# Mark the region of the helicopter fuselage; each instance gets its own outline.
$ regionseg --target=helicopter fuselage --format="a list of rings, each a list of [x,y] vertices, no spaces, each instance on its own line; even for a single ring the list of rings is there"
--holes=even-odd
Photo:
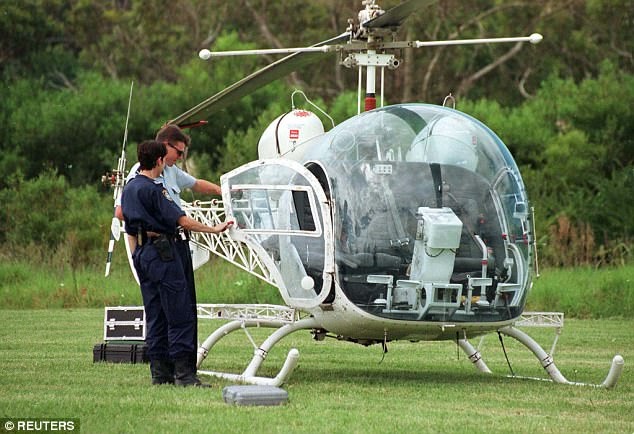
[[[532,234],[528,201],[519,171],[505,145],[490,129],[464,113],[443,107],[421,104],[406,104],[387,107],[357,115],[323,135],[316,136],[279,158],[249,163],[223,176],[223,199],[245,241],[261,253],[287,305],[309,312],[322,323],[325,330],[350,340],[369,341],[399,339],[430,340],[455,338],[456,330],[469,329],[471,334],[495,329],[511,322],[521,314],[531,282]]]

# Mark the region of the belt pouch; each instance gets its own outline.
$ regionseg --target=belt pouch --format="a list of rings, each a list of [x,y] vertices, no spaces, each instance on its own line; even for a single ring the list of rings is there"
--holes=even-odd
[[[171,248],[169,239],[165,235],[161,235],[153,240],[153,244],[158,252],[159,256],[162,261],[167,262],[172,261],[174,258],[172,248]]]

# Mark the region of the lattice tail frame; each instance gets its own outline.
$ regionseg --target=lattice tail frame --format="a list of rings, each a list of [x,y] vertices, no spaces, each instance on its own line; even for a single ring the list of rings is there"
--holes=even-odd
[[[195,233],[192,234],[192,241],[201,247],[272,285],[277,286],[270,274],[268,270],[264,265],[258,255],[244,243],[231,238],[228,232],[224,232],[219,234]],[[225,221],[225,211],[221,200],[206,201],[208,202],[196,201],[192,203],[182,202],[182,207],[188,216],[204,224],[213,226]]]

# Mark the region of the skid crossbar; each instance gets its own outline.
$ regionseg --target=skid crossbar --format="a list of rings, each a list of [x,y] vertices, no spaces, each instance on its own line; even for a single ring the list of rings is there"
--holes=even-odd
[[[249,364],[242,374],[238,374],[214,371],[198,370],[199,374],[214,376],[236,382],[261,385],[279,386],[287,381],[298,363],[299,353],[297,349],[291,349],[280,372],[274,378],[257,376],[257,372],[273,346],[282,339],[295,331],[315,328],[319,325],[313,317],[298,319],[295,310],[284,306],[266,305],[198,305],[198,317],[202,319],[222,319],[230,321],[217,329],[199,346],[197,358],[198,369],[213,347],[224,337],[237,330],[243,330],[254,347],[254,356]],[[258,346],[247,330],[251,327],[260,327],[276,329],[262,344]]]
[[[564,314],[557,312],[524,312],[513,324],[499,329],[499,333],[516,339],[533,353],[547,373],[551,379],[542,378],[524,377],[512,375],[513,378],[521,378],[551,381],[562,384],[590,386],[608,388],[615,387],[623,371],[624,361],[622,355],[615,355],[608,373],[604,381],[600,384],[595,384],[569,381],[564,377],[555,364],[553,357],[554,350],[563,327],[564,319]],[[550,353],[546,352],[536,341],[517,327],[550,327],[555,328],[555,337]],[[458,344],[478,370],[485,373],[492,373],[482,358],[480,348],[475,349],[466,337],[459,339]]]

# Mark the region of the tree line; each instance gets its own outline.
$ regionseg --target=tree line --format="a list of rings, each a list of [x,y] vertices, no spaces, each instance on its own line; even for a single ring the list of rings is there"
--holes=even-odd
[[[0,241],[20,243],[25,240],[54,246],[64,244],[91,200],[103,211],[103,236],[87,231],[72,235],[84,252],[101,248],[109,223],[108,190],[100,186],[100,176],[114,165],[121,150],[130,82],[135,81],[129,125],[128,160],[134,160],[135,143],[151,136],[165,122],[275,58],[240,57],[204,62],[195,56],[201,48],[220,50],[310,45],[345,31],[347,19],[357,16],[361,1],[300,0],[176,0],[168,3],[145,0],[1,0],[0,5],[0,78],[2,82],[0,145],[0,195],[8,205],[0,212]],[[522,44],[427,48],[397,53],[403,61],[399,70],[389,72],[385,93],[389,103],[415,101],[438,103],[450,92],[458,98],[458,108],[484,121],[502,138],[516,158],[536,210],[537,232],[545,261],[552,265],[620,263],[631,256],[634,220],[634,152],[634,56],[634,12],[625,0],[545,0],[508,2],[440,0],[412,15],[398,33],[400,38],[424,40],[513,36],[542,32],[546,39],[537,46]],[[192,163],[198,176],[216,179],[220,174],[256,157],[258,136],[276,116],[290,109],[290,92],[298,87],[339,121],[356,112],[356,72],[339,66],[336,54],[321,61],[262,88],[214,115],[206,127],[193,130]],[[29,228],[18,241],[10,235],[15,227]],[[79,207],[70,225],[67,218],[68,205]],[[50,218],[34,216],[33,208],[48,209]],[[386,10],[400,1],[378,1]]]

